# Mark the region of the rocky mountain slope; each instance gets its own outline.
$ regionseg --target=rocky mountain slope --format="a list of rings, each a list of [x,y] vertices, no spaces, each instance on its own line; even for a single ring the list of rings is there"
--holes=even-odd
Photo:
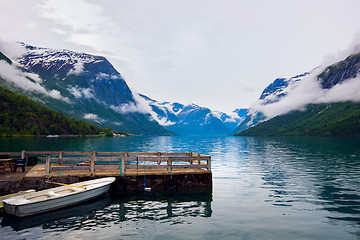
[[[111,126],[114,130],[141,135],[170,135],[174,133],[181,135],[230,135],[239,123],[244,120],[247,109],[238,109],[229,115],[218,111],[213,111],[208,108],[202,107],[195,104],[185,105],[176,102],[172,103],[166,102],[161,103],[146,96],[131,91],[123,77],[111,64],[106,58],[98,56],[66,50],[51,49],[32,46],[21,43],[26,53],[20,58],[11,60],[1,53],[0,57],[5,61],[0,62],[0,85],[12,91],[29,97],[55,110],[77,119],[84,120],[102,127]]]
[[[9,64],[9,62],[1,61],[0,72],[0,76],[4,79],[0,81],[0,85],[10,90],[27,96],[49,107],[76,119],[84,120],[102,126],[111,126],[114,130],[136,134],[155,135],[168,135],[172,133],[160,126],[151,116],[148,112],[144,111],[129,88],[121,75],[104,57],[75,52],[67,50],[58,50],[38,47],[22,44],[27,53],[21,58],[13,60],[14,64]]]

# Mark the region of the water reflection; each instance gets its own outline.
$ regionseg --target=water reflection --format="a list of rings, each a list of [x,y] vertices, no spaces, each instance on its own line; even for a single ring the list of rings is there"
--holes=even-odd
[[[99,198],[79,204],[74,206],[68,207],[58,210],[53,211],[46,213],[21,218],[15,217],[11,215],[5,214],[0,225],[5,226],[11,226],[14,230],[18,231],[23,229],[30,228],[37,226],[42,226],[43,229],[54,228],[61,226],[60,230],[63,229],[77,228],[76,222],[81,222],[85,221],[90,218],[93,219],[97,211],[100,211],[106,207],[111,204],[111,198],[106,194]]]
[[[355,239],[360,237],[360,139],[322,138],[299,138],[285,137],[281,138],[231,137],[176,137],[91,138],[27,139],[0,139],[0,151],[41,150],[86,151],[194,152],[211,155],[212,159],[213,182],[214,192],[209,194],[185,193],[172,193],[157,195],[153,193],[140,193],[133,195],[112,196],[104,202],[104,206],[93,206],[93,210],[82,210],[74,215],[75,210],[70,211],[71,215],[43,222],[40,225],[44,238],[51,238],[50,230],[54,236],[61,231],[70,230],[79,234],[84,234],[84,230],[91,230],[89,236],[97,233],[99,237],[106,233],[109,239],[114,238],[120,233],[132,239],[138,237],[146,238],[150,233],[160,238],[166,236],[191,239],[195,238],[206,239],[210,236],[214,239],[237,239],[242,237],[246,239]],[[11,232],[7,235],[17,237],[24,232],[17,235]],[[35,228],[27,229],[28,232],[36,232]],[[36,219],[29,222],[42,221]],[[6,228],[0,229],[6,232]]]
[[[271,138],[253,139],[249,138],[249,150],[251,153],[250,160],[256,163],[261,173],[263,182],[261,187],[269,190],[269,196],[263,201],[271,203],[275,206],[290,207],[297,207],[301,206],[305,210],[314,210],[318,206],[322,211],[326,211],[328,219],[333,219],[349,221],[360,223],[360,194],[359,190],[360,174],[360,158],[359,139],[307,138]],[[312,206],[306,205],[311,202]]]
[[[212,199],[212,193],[207,191],[205,192],[175,192],[166,194],[147,193],[149,192],[126,195],[119,195],[114,199],[114,203],[111,207],[111,212],[119,212],[119,221],[127,221],[129,220],[134,221],[142,219],[154,220],[164,222],[177,223],[184,222],[184,217],[211,217],[212,213],[211,205]]]
[[[154,221],[165,222],[172,224],[185,223],[184,217],[211,217],[212,213],[211,205],[212,197],[211,192],[175,192],[159,194],[149,192],[141,193],[118,194],[104,195],[97,199],[74,206],[42,214],[21,218],[16,218],[10,215],[5,215],[2,220],[1,226],[10,226],[17,231],[40,226],[44,229],[60,231],[73,230],[89,230],[93,228],[102,228],[111,226],[113,224],[119,224],[126,221],[137,221],[141,219],[145,219]]]

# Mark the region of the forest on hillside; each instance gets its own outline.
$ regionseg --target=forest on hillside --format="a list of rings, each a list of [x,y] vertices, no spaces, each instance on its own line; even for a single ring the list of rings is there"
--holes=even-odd
[[[239,133],[238,136],[317,136],[340,137],[360,137],[360,103],[350,102],[343,102],[324,104],[309,104],[304,111],[296,110],[283,115],[278,116]]]
[[[76,120],[56,111],[35,102],[24,96],[13,93],[5,89],[0,87],[0,136],[34,136],[54,134],[61,135],[97,135],[101,132],[111,132],[110,128],[105,129],[81,120]]]

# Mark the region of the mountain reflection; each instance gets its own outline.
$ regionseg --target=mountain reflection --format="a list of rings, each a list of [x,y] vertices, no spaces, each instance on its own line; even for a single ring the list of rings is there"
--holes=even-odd
[[[360,151],[359,146],[359,139],[307,138],[263,138],[257,141],[256,145],[249,144],[249,151],[253,153],[250,157],[250,160],[254,165],[259,167],[258,172],[261,173],[261,187],[269,190],[269,195],[264,201],[270,203],[275,206],[290,207],[307,211],[313,211],[315,206],[323,211],[325,216],[330,219],[342,220],[351,222],[356,224],[360,223],[360,212],[359,208],[360,200],[360,196],[358,187],[360,167],[358,156]],[[308,203],[314,204],[309,209]],[[248,138],[250,142],[254,139]]]

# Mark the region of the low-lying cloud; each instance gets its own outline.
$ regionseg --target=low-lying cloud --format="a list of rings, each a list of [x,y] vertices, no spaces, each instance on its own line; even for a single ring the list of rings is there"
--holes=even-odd
[[[94,98],[94,96],[91,88],[83,88],[76,86],[72,86],[67,88],[67,90],[76,98],[84,98],[82,97],[89,99]]]
[[[341,83],[336,85],[329,89],[323,89],[317,76],[326,68],[324,67],[319,67],[310,74],[306,76],[300,81],[289,85],[285,90],[286,96],[282,97],[276,102],[269,104],[263,104],[266,102],[267,98],[260,100],[253,104],[252,108],[254,112],[258,111],[264,113],[267,118],[270,118],[287,113],[293,110],[304,110],[307,105],[313,103],[326,103],[350,101],[360,102],[360,77],[359,75],[354,78],[345,80]],[[274,96],[270,94],[269,98],[274,98]]]
[[[5,55],[11,59],[15,59],[21,57],[26,54],[26,50],[19,44],[14,42],[10,42],[0,38],[0,51]]]
[[[0,76],[9,83],[10,83],[26,91],[32,91],[37,92],[56,99],[62,100],[66,102],[70,102],[70,100],[62,95],[58,90],[47,90],[41,85],[42,79],[36,74],[32,73],[28,73],[20,71],[15,65],[11,65],[4,61],[0,61]]]
[[[75,63],[73,68],[68,72],[68,75],[79,75],[83,73],[84,71],[84,64],[82,62],[79,62]]]
[[[172,122],[165,117],[160,117],[157,113],[153,111],[151,106],[149,102],[144,99],[136,92],[132,90],[132,94],[133,96],[135,101],[124,104],[117,106],[113,106],[115,105],[109,106],[115,111],[123,114],[132,113],[137,113],[148,114],[151,116],[152,120],[154,120],[163,126],[168,126],[176,124],[175,122]],[[166,109],[162,106],[158,104],[155,102],[150,103],[156,105],[166,113]]]
[[[98,115],[91,113],[86,114],[84,115],[84,119],[93,120],[95,120],[99,118]]]

